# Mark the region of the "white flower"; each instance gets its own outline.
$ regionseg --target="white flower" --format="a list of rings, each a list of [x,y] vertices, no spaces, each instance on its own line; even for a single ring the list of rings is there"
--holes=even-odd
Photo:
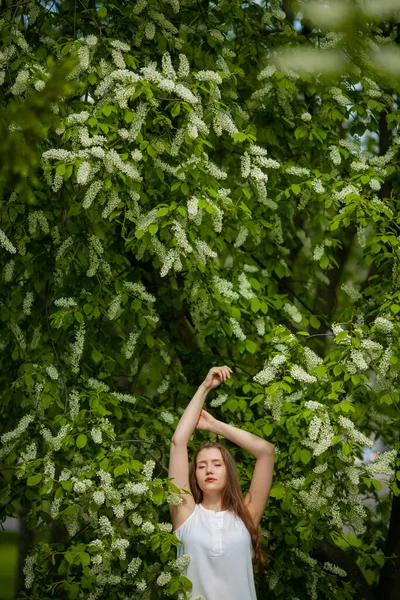
[[[372,447],[374,442],[356,429],[354,424],[351,420],[347,418],[340,414],[338,419],[339,423],[347,432],[350,438],[356,442],[364,446]]]
[[[0,246],[1,246],[11,253],[14,254],[16,253],[16,249],[12,243],[10,241],[4,232],[0,229]]]
[[[394,327],[393,323],[387,319],[383,317],[377,317],[374,322],[375,326],[377,330],[386,333],[391,333]]]
[[[189,565],[191,561],[191,560],[190,556],[185,554],[176,559],[173,564],[173,568],[177,570],[182,571],[186,569]]]
[[[303,369],[298,365],[294,364],[291,369],[290,373],[292,378],[302,382],[309,383],[315,383],[318,379],[314,376],[310,375]]]
[[[372,477],[381,474],[393,476],[394,472],[394,468],[392,466],[395,460],[398,452],[394,449],[378,455],[376,459],[365,467],[367,474]]]
[[[217,397],[210,402],[210,406],[213,407],[218,407],[225,403],[228,397],[228,394],[219,394]]]
[[[149,535],[153,533],[155,528],[154,529],[154,525],[151,522],[147,521],[145,521],[142,525],[142,531],[147,535]]]
[[[99,517],[99,525],[101,532],[103,536],[112,535],[114,534],[114,530],[109,520],[106,516],[103,515]]]
[[[161,419],[168,424],[173,425],[174,421],[174,417],[170,412],[166,411],[162,411],[160,414]]]
[[[195,75],[196,78],[200,81],[211,81],[217,84],[221,84],[222,82],[221,76],[216,72],[211,70],[207,70],[203,71],[198,71]]]
[[[143,561],[139,558],[135,558],[133,559],[132,559],[127,568],[127,572],[134,578],[136,575]]]
[[[312,116],[309,112],[305,112],[301,115],[301,119],[306,122],[310,122],[312,120]]]
[[[105,502],[105,495],[103,491],[102,490],[98,490],[93,493],[93,500],[96,504],[100,506],[101,505]]]
[[[307,368],[307,369],[311,370],[315,368],[320,365],[323,361],[322,358],[317,355],[317,354],[307,347],[304,347],[304,355],[306,360]]]
[[[246,336],[241,328],[240,324],[239,323],[235,318],[231,317],[230,316],[229,321],[233,335],[239,339],[239,340],[244,341],[246,338]]]
[[[59,375],[57,369],[52,365],[50,365],[46,367],[46,371],[49,376],[52,380],[58,380]]]
[[[86,486],[84,482],[78,481],[74,484],[74,490],[77,494],[81,494],[85,493],[86,489]]]
[[[171,575],[169,572],[165,572],[160,574],[156,581],[158,585],[162,587],[166,585],[170,582],[172,576]]]
[[[91,436],[93,440],[96,444],[101,444],[102,442],[102,433],[101,429],[97,427],[93,427],[91,430]]]
[[[151,481],[153,473],[155,467],[155,463],[154,460],[148,460],[145,464],[142,471],[144,476],[145,480]]]
[[[342,577],[346,577],[347,576],[347,572],[341,568],[329,562],[325,562],[323,565],[323,569],[324,568],[332,573],[336,574]]]
[[[308,170],[310,169],[293,166],[286,169],[286,173],[290,175],[301,176],[310,176],[310,171]]]
[[[294,305],[290,303],[286,303],[283,307],[283,309],[295,323],[300,323],[302,320],[302,316],[298,309]]]

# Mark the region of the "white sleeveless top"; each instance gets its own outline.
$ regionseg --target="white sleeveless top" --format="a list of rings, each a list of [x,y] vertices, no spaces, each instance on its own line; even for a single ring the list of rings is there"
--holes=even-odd
[[[193,512],[182,525],[175,530],[175,534],[181,542],[177,551],[177,556],[189,555],[191,559],[186,575],[193,585],[190,597],[194,600],[200,599],[205,600],[257,600],[256,596],[252,563],[252,548],[251,537],[242,520],[231,511],[215,511],[206,509],[200,504],[196,504]]]

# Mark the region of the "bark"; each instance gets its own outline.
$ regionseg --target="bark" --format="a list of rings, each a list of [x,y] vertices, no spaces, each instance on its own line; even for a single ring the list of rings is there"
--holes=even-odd
[[[391,514],[385,550],[385,556],[388,558],[381,570],[377,596],[381,600],[400,600],[400,496],[393,496]]]
[[[362,572],[351,555],[340,548],[334,545],[327,540],[323,540],[314,552],[314,557],[321,562],[329,562],[338,566],[346,571],[347,575],[347,580],[352,582],[357,588],[357,596],[354,597],[354,600],[383,600],[380,596],[376,596],[367,582]]]
[[[19,511],[19,527],[20,525],[18,541],[18,560],[17,583],[17,595],[21,592],[25,590],[23,568],[24,568],[25,560],[32,542],[32,532],[28,528],[25,521],[25,517],[28,513],[30,508],[29,503],[25,504],[21,504]]]

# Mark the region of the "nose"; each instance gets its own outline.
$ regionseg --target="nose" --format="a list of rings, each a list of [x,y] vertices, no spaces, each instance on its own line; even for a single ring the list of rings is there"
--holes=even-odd
[[[213,473],[212,468],[213,467],[210,466],[206,467],[206,472],[207,474],[211,474]]]

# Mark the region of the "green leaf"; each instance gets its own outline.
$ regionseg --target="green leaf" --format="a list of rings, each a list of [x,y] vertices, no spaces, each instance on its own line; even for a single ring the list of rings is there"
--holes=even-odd
[[[103,358],[103,356],[97,349],[93,348],[92,353],[92,357],[96,364],[98,364]]]
[[[251,304],[251,310],[256,313],[257,313],[261,306],[261,304],[258,298],[253,298]]]
[[[158,209],[157,214],[158,217],[162,217],[167,215],[169,211],[169,208],[167,207],[160,207],[162,208]]]
[[[270,496],[276,498],[276,499],[280,499],[284,497],[286,493],[286,489],[280,484],[279,483],[273,485],[270,492]]]
[[[301,460],[304,464],[308,464],[311,459],[311,454],[308,450],[303,448],[300,453],[300,458]]]
[[[258,344],[251,340],[247,339],[246,338],[245,345],[247,350],[252,354],[254,354],[258,349]]]
[[[82,552],[80,555],[80,562],[82,565],[83,566],[87,566],[90,564],[91,558],[89,554],[85,552]]]
[[[105,18],[107,15],[107,8],[103,6],[102,6],[98,9],[98,13],[101,18]]]
[[[41,473],[34,475],[33,475],[27,478],[27,485],[31,487],[36,486],[42,479],[42,475]]]
[[[158,224],[156,223],[150,225],[148,230],[149,232],[152,236],[156,234],[158,231]]]
[[[82,434],[79,434],[76,440],[76,446],[81,449],[85,446],[86,446],[87,441],[87,437],[85,434],[81,433]]]
[[[321,325],[321,324],[319,320],[316,316],[312,315],[310,318],[310,322],[311,326],[315,329],[319,329]]]
[[[127,124],[131,123],[134,117],[135,113],[132,111],[126,111],[124,115],[124,119]]]
[[[124,463],[120,465],[119,465],[114,469],[113,474],[114,472],[114,477],[117,477],[124,474],[129,468],[129,467],[128,463]]]
[[[109,105],[105,105],[107,106],[103,106],[101,110],[103,114],[107,117],[109,117],[110,116],[112,111],[113,111],[113,107]]]
[[[179,102],[176,102],[171,110],[171,115],[174,117],[178,116],[180,114],[181,110],[181,106]]]
[[[56,167],[56,173],[61,176],[63,176],[66,172],[66,166],[63,164],[61,164]]]

